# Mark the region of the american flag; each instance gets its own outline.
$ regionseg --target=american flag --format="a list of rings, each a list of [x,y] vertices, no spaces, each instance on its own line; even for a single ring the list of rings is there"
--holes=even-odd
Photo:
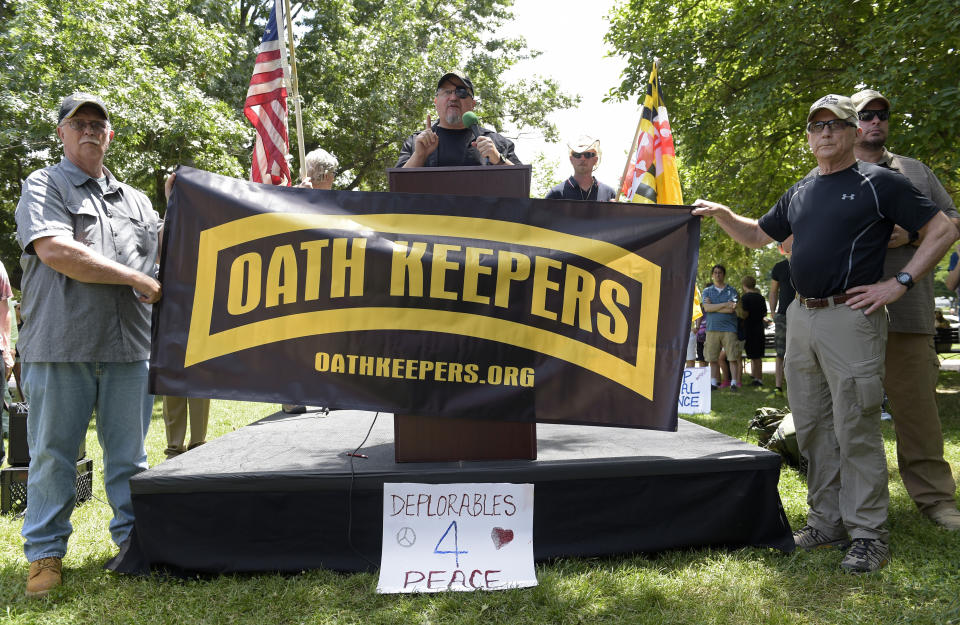
[[[632,150],[633,156],[622,182],[621,193],[628,202],[683,205],[682,194],[676,162],[674,142],[666,107],[664,103],[658,73],[658,64],[655,60],[651,73],[643,106],[636,141]]]
[[[244,113],[257,131],[252,158],[251,181],[289,186],[291,182],[290,170],[286,159],[289,148],[287,121],[287,93],[284,77],[285,55],[282,25],[282,9],[281,0],[275,0],[257,55],[255,66],[245,102]]]

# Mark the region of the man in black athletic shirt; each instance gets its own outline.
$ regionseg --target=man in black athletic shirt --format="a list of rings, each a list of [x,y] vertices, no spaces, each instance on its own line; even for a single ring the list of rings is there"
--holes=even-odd
[[[403,144],[397,166],[406,168],[415,167],[501,165],[514,165],[521,164],[514,152],[514,143],[492,130],[476,125],[476,134],[463,124],[463,114],[473,110],[476,105],[473,85],[469,78],[451,72],[443,75],[438,82],[437,93],[434,102],[439,120],[434,124],[429,114],[426,119],[425,129],[407,138]]]
[[[885,305],[897,300],[936,264],[956,238],[958,232],[944,214],[901,175],[873,164],[857,162],[853,146],[860,133],[857,114],[849,97],[829,95],[818,100],[809,110],[806,137],[820,172],[793,185],[759,221],[738,216],[724,205],[698,199],[694,215],[713,216],[724,230],[742,244],[755,248],[794,235],[790,269],[798,299],[788,307],[786,370],[789,398],[801,451],[808,461],[808,524],[793,534],[796,546],[806,549],[851,546],[840,566],[850,573],[876,572],[889,561],[887,514],[889,500],[886,462],[880,426],[886,323]],[[921,244],[896,277],[881,281],[885,252],[894,224],[919,233]]]

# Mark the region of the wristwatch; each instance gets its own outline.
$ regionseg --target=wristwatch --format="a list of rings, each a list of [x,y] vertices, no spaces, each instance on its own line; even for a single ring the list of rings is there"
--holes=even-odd
[[[910,231],[908,235],[908,243],[910,244],[914,243],[919,240],[919,232],[917,231]]]
[[[912,275],[906,272],[901,272],[896,274],[896,279],[898,283],[906,287],[908,290],[914,286],[914,281]]]

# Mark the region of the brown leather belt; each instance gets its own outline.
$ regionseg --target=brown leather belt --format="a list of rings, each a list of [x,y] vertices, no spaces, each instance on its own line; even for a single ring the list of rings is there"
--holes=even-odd
[[[823,298],[804,298],[797,294],[796,298],[804,308],[813,309],[825,308],[830,306],[839,305],[844,303],[853,297],[853,294],[843,293]]]

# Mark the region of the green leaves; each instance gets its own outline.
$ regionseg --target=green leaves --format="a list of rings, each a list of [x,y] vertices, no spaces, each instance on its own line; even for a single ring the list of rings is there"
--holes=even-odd
[[[877,89],[893,101],[889,148],[927,163],[953,193],[960,185],[960,152],[953,148],[960,129],[957,76],[960,46],[960,17],[952,0],[937,0],[834,3],[823,0],[799,3],[781,0],[759,3],[725,0],[634,0],[614,12],[608,41],[631,61],[617,94],[625,100],[641,96],[654,56],[661,59],[660,75],[674,132],[686,198],[703,197],[728,204],[741,213],[755,218],[766,212],[780,194],[816,165],[807,147],[803,127],[809,105],[825,93],[851,94],[865,86]],[[709,222],[704,226],[704,253],[749,266],[751,254],[741,248],[728,249]]]
[[[63,97],[78,88],[98,93],[107,101],[116,135],[105,163],[119,178],[146,192],[162,213],[164,177],[176,164],[186,164],[231,176],[248,177],[254,132],[243,116],[243,104],[271,0],[85,0],[79,4],[54,0],[11,0],[0,3],[0,134],[0,255],[11,274],[18,273],[13,217],[23,179],[34,170],[60,160],[61,150],[55,134],[56,108]],[[509,0],[308,0],[293,4],[305,151],[321,146],[339,157],[342,171],[337,187],[385,190],[385,169],[394,166],[403,138],[421,128],[432,106],[436,83],[443,70],[465,69],[482,97],[478,112],[485,126],[537,127],[553,137],[556,129],[545,120],[548,113],[574,102],[550,80],[505,85],[501,78],[516,61],[531,54],[523,41],[498,37],[498,28],[511,17]],[[292,94],[289,125],[294,169],[298,168]]]

